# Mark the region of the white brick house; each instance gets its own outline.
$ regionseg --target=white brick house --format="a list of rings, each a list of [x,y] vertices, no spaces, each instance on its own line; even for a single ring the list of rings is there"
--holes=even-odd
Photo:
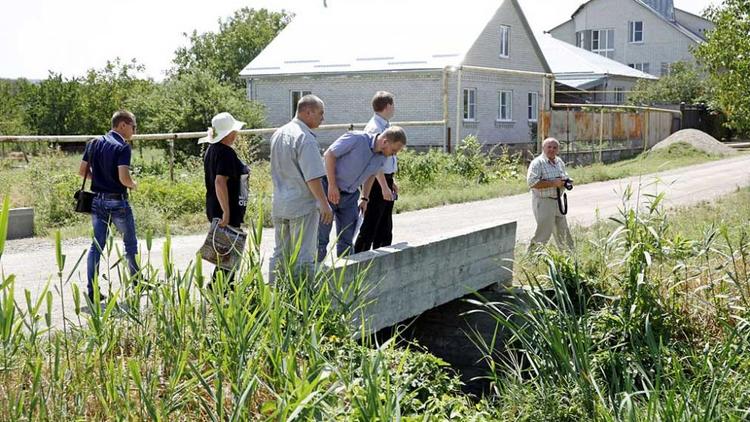
[[[447,127],[408,127],[410,146],[444,146],[448,128],[455,147],[458,131],[460,139],[473,133],[485,144],[534,142],[531,129],[540,110],[549,107],[542,94],[547,90],[544,74],[550,74],[550,69],[516,0],[480,0],[470,6],[454,2],[445,4],[405,1],[397,6],[370,3],[371,9],[330,8],[312,15],[296,17],[240,74],[247,82],[248,97],[265,105],[268,125],[277,126],[286,123],[294,114],[294,105],[299,96],[311,91],[326,102],[326,124],[366,122],[372,114],[370,100],[377,90],[393,92],[396,98],[396,121],[440,121],[447,114]],[[320,142],[324,145],[333,141],[342,131],[327,133],[318,130]],[[506,69],[517,73],[497,73],[486,69]]]
[[[673,0],[590,0],[581,5],[573,14],[571,19],[550,30],[551,35],[558,39],[604,56],[652,75],[661,76],[669,72],[671,64],[680,61],[696,63],[690,49],[705,41],[705,32],[715,27],[710,21],[674,7]]]

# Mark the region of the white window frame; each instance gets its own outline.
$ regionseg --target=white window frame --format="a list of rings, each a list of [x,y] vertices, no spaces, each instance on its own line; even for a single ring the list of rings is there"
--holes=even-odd
[[[661,62],[660,73],[660,77],[663,76],[669,76],[671,73],[672,67],[672,63],[668,62]]]
[[[636,44],[640,44],[644,42],[644,28],[643,21],[628,21],[628,37],[629,43]],[[640,24],[640,30],[636,29],[637,24]],[[638,39],[637,35],[640,35],[640,39]]]
[[[496,120],[499,122],[509,122],[513,121],[512,107],[513,99],[513,91],[507,90],[498,91],[498,105],[497,116]],[[503,101],[505,98],[506,102]],[[503,115],[503,110],[505,112]]]
[[[529,92],[527,96],[527,115],[528,121],[532,122],[536,122],[538,119],[539,104],[538,99],[539,97],[538,92]]]
[[[625,100],[625,97],[624,88],[620,87],[615,87],[614,90],[615,91],[614,96],[614,100],[616,104],[624,104]]]
[[[647,61],[642,63],[632,63],[628,64],[628,66],[635,69],[645,73],[650,73],[650,65]]]
[[[576,46],[580,48],[584,48],[585,50],[585,32],[587,31],[580,31],[576,32]]]
[[[296,114],[297,103],[303,96],[311,94],[312,92],[308,90],[290,90],[290,100],[291,118],[295,118]],[[296,95],[296,100],[294,99]]]
[[[511,30],[510,26],[506,25],[500,25],[500,34],[499,38],[500,44],[500,50],[499,57],[504,58],[509,58],[510,40],[510,34]]]
[[[477,88],[463,88],[463,121],[468,122],[476,122],[476,112]]]
[[[591,44],[591,51],[595,53],[603,56],[609,58],[613,58],[614,54],[614,29],[593,29],[591,35],[592,39]],[[612,32],[613,45],[609,46],[609,32]],[[598,44],[596,49],[594,48],[595,42]]]

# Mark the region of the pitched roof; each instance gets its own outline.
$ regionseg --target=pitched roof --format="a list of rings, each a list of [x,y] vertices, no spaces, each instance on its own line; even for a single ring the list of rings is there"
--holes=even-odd
[[[647,79],[658,79],[657,77],[640,71],[623,64],[557,39],[547,34],[541,34],[537,36],[537,40],[552,71],[558,79],[567,78],[581,80],[587,80],[599,75],[608,75]]]
[[[451,2],[437,6],[425,0],[393,0],[389,2],[370,2],[336,5],[311,14],[300,14],[250,63],[240,72],[240,76],[247,77],[266,75],[308,74],[381,71],[442,69],[447,66],[458,66],[488,23],[494,16],[500,5],[496,0],[474,0],[470,7],[460,2]]]
[[[641,0],[632,0],[656,15],[658,17],[664,22],[692,40],[697,43],[700,43],[706,40],[701,35],[697,34],[678,22],[677,20],[673,21],[668,19],[663,15]],[[582,4],[575,10],[571,16],[571,20],[586,6],[594,0],[588,0]],[[551,29],[550,32],[568,22],[567,20]],[[675,10],[681,10],[676,8],[675,8]]]

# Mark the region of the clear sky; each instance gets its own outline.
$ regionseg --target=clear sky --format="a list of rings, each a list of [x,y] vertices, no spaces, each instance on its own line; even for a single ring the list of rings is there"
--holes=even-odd
[[[50,69],[67,77],[83,75],[88,68],[100,68],[109,60],[119,57],[126,62],[134,58],[146,67],[146,75],[160,80],[171,63],[175,50],[186,42],[183,32],[218,30],[218,18],[226,18],[236,10],[244,6],[277,10],[284,9],[298,13],[313,13],[323,7],[323,0],[212,0],[208,1],[172,0],[0,0],[0,77],[40,79],[46,78]],[[571,13],[585,0],[519,0],[534,31],[548,30],[570,18]],[[698,15],[709,5],[718,4],[720,0],[674,0],[675,6]],[[383,2],[423,1],[433,6],[447,0],[377,0]],[[375,0],[327,0],[328,7],[350,2]],[[475,0],[463,0],[468,8]]]

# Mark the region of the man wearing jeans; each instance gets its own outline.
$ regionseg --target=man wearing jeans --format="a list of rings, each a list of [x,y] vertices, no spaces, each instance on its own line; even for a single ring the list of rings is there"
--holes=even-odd
[[[334,214],[337,230],[337,256],[342,256],[351,252],[355,227],[360,209],[366,213],[369,194],[377,173],[382,170],[387,157],[395,156],[406,144],[406,135],[401,127],[391,126],[382,133],[376,134],[355,131],[346,133],[337,139],[326,151],[324,156],[326,176],[323,180],[323,185]],[[318,230],[318,262],[322,262],[326,255],[332,225],[321,223]],[[359,190],[362,185],[361,197]]]
[[[105,247],[110,222],[122,233],[125,247],[125,253],[130,275],[135,275],[138,271],[136,256],[138,251],[134,219],[128,200],[128,188],[135,190],[137,185],[130,175],[131,148],[128,142],[136,132],[136,118],[131,112],[124,110],[116,111],[111,120],[111,130],[106,134],[91,141],[86,148],[79,169],[79,175],[92,179],[91,189],[95,194],[92,206],[92,220],[94,237],[87,258],[87,294],[92,303],[106,298],[102,295],[98,298],[94,297],[93,281],[97,275],[102,251]]]

